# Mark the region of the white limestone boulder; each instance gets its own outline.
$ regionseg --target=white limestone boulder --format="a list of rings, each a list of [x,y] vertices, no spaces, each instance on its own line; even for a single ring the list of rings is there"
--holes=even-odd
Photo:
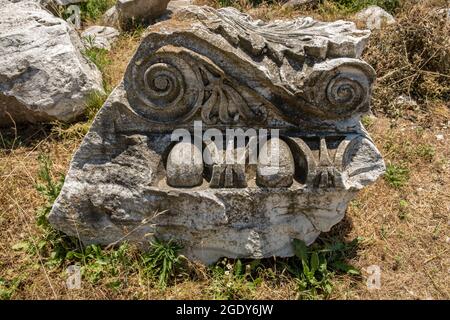
[[[13,121],[16,123],[46,121],[52,120],[71,121],[75,119],[83,113],[89,95],[95,91],[102,91],[102,77],[98,69],[83,56],[82,52],[84,48],[76,31],[63,20],[54,16],[34,1],[23,1],[15,3],[4,0],[0,0],[0,58],[0,125],[11,125]]]
[[[373,5],[366,8],[362,10],[356,14],[356,19],[365,25],[365,27],[371,30],[380,29],[384,26],[394,24],[396,21],[394,17],[383,9],[381,7]]]

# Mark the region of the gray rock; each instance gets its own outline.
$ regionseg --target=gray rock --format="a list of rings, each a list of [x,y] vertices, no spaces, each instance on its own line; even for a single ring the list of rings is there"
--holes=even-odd
[[[288,8],[295,8],[307,5],[311,5],[319,3],[318,2],[318,0],[288,0],[283,6],[283,7]]]
[[[91,93],[95,91],[102,91],[102,76],[95,66],[82,55],[84,48],[76,31],[69,26],[64,20],[55,17],[35,2],[25,1],[14,3],[4,0],[0,0],[0,15],[4,18],[0,20],[0,93],[0,125],[12,125],[11,117],[16,123],[54,120],[71,121],[83,113],[86,101]]]
[[[175,13],[184,8],[188,6],[193,4],[193,0],[171,0],[168,4],[167,9]]]
[[[370,32],[357,30],[352,22],[323,23],[307,18],[267,23],[256,21],[232,8],[216,10],[211,8],[191,6],[178,12],[174,20],[165,21],[150,27],[127,68],[123,81],[109,96],[73,159],[62,190],[48,217],[52,225],[70,235],[77,235],[84,244],[97,243],[105,245],[122,241],[130,241],[145,246],[155,236],[163,240],[174,239],[182,242],[185,256],[210,263],[223,256],[234,258],[258,258],[293,255],[292,239],[297,238],[311,244],[321,232],[326,232],[344,217],[348,202],[364,187],[374,182],[385,170],[383,159],[360,122],[361,115],[369,111],[371,89],[375,76],[373,69],[359,57]],[[258,129],[279,130],[280,142],[281,173],[263,181],[260,187],[262,167],[252,161],[252,150],[264,148],[263,142],[251,134]],[[172,132],[176,129],[196,136],[190,143],[172,142]],[[224,139],[222,135],[234,127],[240,129],[241,135]],[[204,155],[201,167],[198,153],[201,149]],[[232,157],[220,157],[229,150]],[[201,120],[202,127],[193,124]],[[199,145],[195,138],[203,137]],[[185,157],[183,151],[193,151]]]
[[[170,0],[118,0],[116,4],[117,11],[120,24],[124,26],[134,22],[147,21],[153,21],[161,16],[166,10],[168,4]]]
[[[116,29],[111,27],[99,26],[91,26],[82,32],[81,36],[86,48],[93,47],[108,50],[108,52],[111,48],[111,45],[118,39],[120,32]]]
[[[104,13],[102,17],[102,22],[104,25],[116,28],[120,26],[118,13],[117,10],[116,6],[113,6]]]
[[[381,8],[374,5],[362,10],[356,14],[356,19],[362,23],[368,28],[372,30],[377,29],[381,29],[385,25],[390,25],[396,23],[395,18],[390,14]]]

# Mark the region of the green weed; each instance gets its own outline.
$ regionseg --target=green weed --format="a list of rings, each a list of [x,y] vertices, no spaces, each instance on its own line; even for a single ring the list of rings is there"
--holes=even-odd
[[[364,126],[364,127],[368,129],[373,125],[375,121],[373,117],[369,116],[366,115],[361,118],[361,122]]]
[[[332,278],[335,273],[344,273],[352,275],[359,275],[359,271],[346,262],[346,258],[351,251],[356,249],[359,239],[356,239],[349,243],[337,242],[325,242],[321,245],[315,244],[308,248],[303,241],[296,239],[293,242],[295,257],[289,263],[284,265],[288,271],[296,277],[299,289],[299,298],[306,299],[315,299],[329,296],[332,291]]]
[[[108,277],[112,277],[114,278],[110,283],[113,288],[117,288],[120,287],[120,282],[117,278],[120,274],[121,270],[127,267],[132,267],[132,259],[130,246],[126,243],[120,245],[117,249],[103,249],[98,245],[90,245],[78,250],[74,250],[66,252],[66,260],[71,263],[80,265],[82,276],[92,283],[97,283],[102,279]]]
[[[399,165],[392,164],[388,164],[386,168],[386,172],[385,173],[384,178],[392,187],[396,188],[400,188],[404,186],[408,182],[409,178],[409,169],[403,166]]]
[[[43,207],[38,210],[37,217],[37,224],[45,228],[49,227],[47,217],[51,210],[52,206],[54,202],[57,198],[63,185],[65,177],[62,174],[58,179],[54,180],[51,174],[52,163],[49,157],[43,154],[38,155],[38,159],[40,166],[38,173],[38,182],[35,187],[38,192],[43,196],[46,201]]]
[[[399,202],[399,211],[398,216],[400,220],[405,220],[407,217],[407,213],[409,204],[406,200],[402,199]]]
[[[18,278],[12,279],[14,280],[9,281],[3,278],[0,278],[0,300],[10,300],[13,296],[15,292],[21,284],[21,280]]]
[[[260,264],[260,260],[254,260],[249,263],[244,265],[240,259],[236,260],[233,264],[229,259],[224,258],[209,269],[212,275],[212,283],[210,289],[214,299],[225,300],[247,299],[250,298],[252,293],[263,280],[258,274],[265,269],[261,268],[255,277],[251,274],[259,269]]]
[[[419,144],[416,148],[416,155],[428,162],[431,162],[434,158],[435,154],[435,150],[434,147],[428,144]]]
[[[108,57],[108,51],[105,49],[93,47],[90,47],[83,52],[85,56],[86,57],[97,66],[98,69],[103,73],[104,73],[106,67],[111,64],[111,60]]]
[[[107,93],[95,92],[94,92],[90,94],[86,103],[85,114],[86,118],[87,118],[89,123],[92,123],[97,113],[103,105],[107,97]]]
[[[165,289],[168,285],[169,281],[174,275],[176,270],[180,268],[181,264],[181,257],[178,252],[182,249],[181,245],[174,241],[165,242],[156,238],[151,244],[150,250],[141,257],[145,272],[149,276],[158,279],[158,283],[161,289]]]
[[[37,191],[45,198],[45,204],[37,210],[36,222],[43,232],[41,238],[36,241],[36,247],[30,245],[28,248],[33,251],[38,250],[42,256],[46,259],[46,263],[51,266],[56,266],[60,265],[64,262],[67,252],[75,248],[79,248],[79,243],[77,239],[68,236],[54,229],[48,222],[48,215],[50,212],[54,202],[57,198],[60,192],[64,182],[64,175],[60,175],[58,179],[54,179],[51,173],[52,163],[48,156],[41,154],[38,159],[40,164],[40,167],[38,173],[38,182],[36,186]]]
[[[88,0],[85,2],[83,2],[79,4],[81,9],[82,15],[82,19],[85,20],[90,20],[95,21],[100,18],[103,14],[104,13],[115,4],[115,0]]]

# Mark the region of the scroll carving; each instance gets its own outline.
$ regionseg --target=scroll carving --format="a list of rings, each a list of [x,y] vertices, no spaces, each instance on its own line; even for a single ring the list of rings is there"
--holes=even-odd
[[[236,124],[244,122],[258,122],[263,120],[264,112],[253,111],[242,96],[233,86],[232,80],[227,77],[221,69],[208,59],[189,50],[166,45],[143,61],[136,62],[133,72],[133,79],[128,85],[128,93],[131,104],[137,113],[150,121],[162,123],[172,121],[184,122],[190,120],[200,109],[201,119],[208,124]]]

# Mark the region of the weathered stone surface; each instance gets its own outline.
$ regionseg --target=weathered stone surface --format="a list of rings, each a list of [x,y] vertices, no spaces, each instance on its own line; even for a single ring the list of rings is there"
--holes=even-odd
[[[288,145],[283,141],[278,138],[272,138],[262,145],[258,161],[256,181],[257,185],[263,187],[282,187],[280,188],[288,187],[292,185],[295,172],[295,167],[293,155]]]
[[[185,142],[180,142],[172,148],[169,154],[166,167],[167,184],[174,187],[194,187],[203,183],[203,170],[202,151],[198,149],[195,145]]]
[[[160,23],[151,27],[131,60],[122,83],[114,90],[97,116],[89,132],[74,157],[62,191],[49,216],[50,222],[57,228],[71,235],[78,235],[84,243],[108,244],[126,240],[144,244],[151,240],[150,234],[166,240],[172,238],[182,242],[187,256],[209,263],[222,256],[256,258],[293,255],[292,239],[297,238],[311,244],[321,232],[326,232],[343,218],[348,202],[355,197],[357,191],[376,180],[384,172],[384,161],[360,122],[361,115],[369,111],[371,89],[375,76],[373,69],[359,58],[370,32],[357,30],[352,22],[321,23],[308,18],[268,23],[254,20],[232,8],[216,10],[211,8],[191,6],[178,12],[173,20]],[[258,165],[251,162],[251,145],[257,143],[259,156],[265,145],[260,140],[251,138],[241,141],[227,138],[220,143],[221,134],[232,128],[245,130],[277,129],[281,140],[281,175],[257,182]],[[193,150],[188,141],[171,140],[174,128],[192,134],[195,147],[197,138],[203,136],[198,150],[203,149],[203,176],[200,182],[200,164],[197,151],[192,159],[180,159],[180,151]],[[235,161],[227,161],[223,154],[230,149]],[[193,121],[202,121],[202,127],[195,126]],[[189,163],[188,167],[182,167],[182,162]],[[193,177],[185,181],[183,175]]]
[[[111,49],[111,45],[116,41],[120,34],[118,30],[114,28],[110,27],[100,26],[91,26],[82,32],[81,36],[86,48],[93,47],[104,49],[109,51]]]
[[[63,20],[55,17],[36,3],[31,1],[12,2],[0,0],[0,55],[0,125],[11,125],[14,118],[15,123],[54,120],[71,121],[83,113],[88,96],[94,91],[102,91],[102,77],[97,68],[84,57],[81,52],[84,48],[76,32]]]
[[[113,27],[115,28],[120,26],[118,13],[117,10],[116,6],[114,6],[110,8],[103,14],[102,19],[102,23],[107,26]]]
[[[384,25],[388,25],[393,24],[396,22],[394,17],[383,9],[380,7],[374,5],[362,10],[356,14],[356,19],[364,24],[368,28],[372,30],[377,29],[381,29]]]
[[[118,15],[119,20],[122,26],[132,22],[149,21],[155,20],[161,16],[166,10],[168,4],[170,0],[118,0],[116,4]]]
[[[183,9],[188,6],[193,4],[193,0],[171,0],[168,4],[167,9],[175,13],[176,12]]]

